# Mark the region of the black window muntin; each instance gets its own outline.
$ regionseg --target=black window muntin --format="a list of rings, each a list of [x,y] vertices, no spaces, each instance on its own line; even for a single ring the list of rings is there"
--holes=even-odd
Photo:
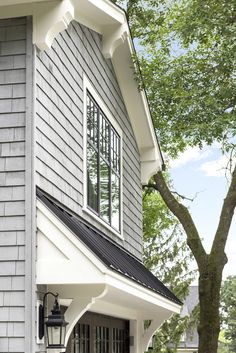
[[[121,180],[120,176],[121,172],[120,149],[120,137],[119,135],[102,110],[88,90],[87,89],[86,101],[87,106],[87,204],[88,208],[112,227],[116,230],[120,231],[121,214],[120,203],[120,188]],[[101,184],[105,182],[103,181],[102,174],[107,168],[107,180],[105,180],[107,190],[105,191]],[[107,194],[107,201],[103,196],[103,192]]]

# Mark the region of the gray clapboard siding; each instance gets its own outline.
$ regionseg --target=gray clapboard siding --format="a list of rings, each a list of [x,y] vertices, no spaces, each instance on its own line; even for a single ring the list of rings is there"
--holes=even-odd
[[[25,352],[25,144],[26,78],[26,18],[14,19],[0,20],[0,352],[14,353],[13,352],[21,353]]]
[[[54,41],[51,49],[46,52],[38,52],[35,65],[36,75],[36,168],[37,174],[36,179],[39,186],[77,213],[102,230],[117,241],[122,242],[119,238],[83,211],[83,126],[83,72],[87,76],[102,99],[120,126],[123,132],[123,222],[124,244],[126,248],[139,257],[141,257],[142,249],[141,243],[142,225],[142,209],[139,154],[132,129],[110,59],[105,61],[101,51],[102,45],[102,39],[100,35],[73,21],[67,30],[62,32]]]

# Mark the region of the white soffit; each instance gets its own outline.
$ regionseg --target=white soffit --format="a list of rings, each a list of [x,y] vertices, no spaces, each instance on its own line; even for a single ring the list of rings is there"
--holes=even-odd
[[[0,18],[6,18],[31,15],[33,16],[33,42],[42,50],[46,50],[50,48],[55,37],[62,31],[66,29],[71,21],[75,20],[85,25],[103,35],[103,53],[106,58],[111,58],[130,119],[136,139],[140,154],[141,166],[141,180],[143,184],[148,182],[150,177],[162,168],[162,156],[156,138],[154,129],[151,118],[145,93],[138,90],[138,86],[134,76],[134,65],[132,61],[132,56],[134,49],[129,29],[124,11],[112,3],[108,0],[0,0]]]

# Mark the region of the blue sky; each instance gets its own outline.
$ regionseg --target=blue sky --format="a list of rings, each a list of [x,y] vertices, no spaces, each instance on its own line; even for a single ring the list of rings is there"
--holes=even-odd
[[[201,150],[197,148],[190,148],[185,152],[176,160],[170,162],[171,168],[171,176],[174,182],[174,185],[177,192],[191,198],[195,197],[193,202],[185,202],[189,207],[196,225],[203,240],[204,247],[209,253],[211,246],[218,223],[221,207],[228,188],[227,178],[225,176],[225,167],[228,161],[227,156],[223,157],[218,146],[210,147],[206,147]],[[234,216],[231,227],[226,250],[228,258],[228,263],[225,267],[224,274],[224,279],[229,275],[236,275],[236,216]]]

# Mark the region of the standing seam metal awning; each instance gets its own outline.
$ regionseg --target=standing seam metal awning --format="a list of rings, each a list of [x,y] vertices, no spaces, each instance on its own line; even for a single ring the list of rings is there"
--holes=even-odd
[[[169,300],[179,305],[182,304],[178,298],[160,281],[135,257],[122,247],[115,243],[104,234],[84,222],[79,218],[68,212],[63,205],[44,192],[42,189],[37,188],[37,197],[62,221],[96,256],[102,261],[105,266],[114,271],[144,287],[159,294]]]

